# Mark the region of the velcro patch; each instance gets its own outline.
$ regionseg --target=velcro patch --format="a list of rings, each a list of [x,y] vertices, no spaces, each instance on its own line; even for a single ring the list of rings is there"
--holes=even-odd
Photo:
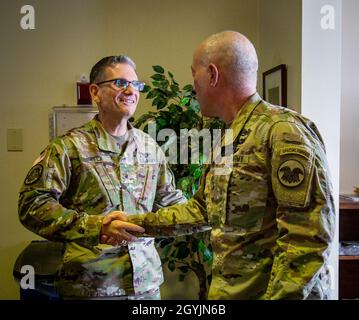
[[[280,205],[283,205],[297,207],[303,207],[307,205],[310,200],[310,189],[312,177],[314,170],[314,151],[309,146],[289,145],[283,145],[277,149],[277,150],[272,161],[272,168],[273,190],[277,200]]]
[[[299,161],[295,160],[285,160],[280,166],[277,173],[279,182],[286,187],[291,188],[297,187],[304,181],[306,176],[306,172],[304,167]]]
[[[290,147],[286,147],[281,149],[280,152],[280,156],[286,155],[289,154],[295,154],[300,155],[309,159],[311,158],[311,153],[307,150],[304,148],[292,146]]]
[[[40,179],[42,175],[43,171],[43,166],[40,164],[36,164],[30,171],[26,177],[25,180],[25,185],[30,185],[34,183]]]

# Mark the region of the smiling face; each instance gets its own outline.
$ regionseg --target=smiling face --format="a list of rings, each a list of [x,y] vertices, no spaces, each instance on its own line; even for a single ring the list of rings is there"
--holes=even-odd
[[[113,82],[107,82],[99,85],[92,85],[91,91],[93,100],[97,103],[100,113],[107,114],[118,119],[129,119],[135,112],[140,96],[139,91],[133,89],[131,84],[125,89],[118,88]],[[114,79],[123,79],[130,81],[139,80],[133,67],[128,64],[121,63],[106,68],[104,72],[102,81]]]

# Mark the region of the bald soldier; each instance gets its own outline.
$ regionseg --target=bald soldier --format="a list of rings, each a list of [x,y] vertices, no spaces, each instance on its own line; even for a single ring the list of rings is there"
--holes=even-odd
[[[221,163],[214,163],[208,167],[202,179],[199,191],[188,203],[164,208],[154,213],[137,216],[131,215],[127,219],[145,228],[147,235],[174,234],[180,229],[209,222],[212,228],[211,239],[214,255],[212,282],[209,291],[209,299],[327,299],[329,290],[327,260],[333,236],[335,219],[331,185],[323,140],[313,122],[297,113],[282,107],[272,105],[261,98],[256,91],[258,62],[255,48],[246,37],[236,32],[226,31],[211,36],[198,46],[193,56],[192,71],[196,93],[203,115],[222,118],[233,131],[233,153],[224,157]]]
[[[118,220],[122,215],[116,210],[123,210],[130,214],[138,214],[149,211],[155,211],[165,206],[186,201],[180,190],[175,189],[174,177],[167,165],[164,154],[155,141],[143,132],[132,127],[127,121],[135,112],[144,83],[138,80],[135,63],[127,56],[110,56],[102,59],[92,68],[90,76],[90,90],[93,101],[98,105],[99,113],[94,119],[81,127],[73,129],[64,135],[53,140],[34,163],[25,180],[19,197],[19,217],[24,226],[48,240],[61,242],[65,244],[62,269],[55,287],[62,298],[160,299],[160,286],[163,281],[161,262],[152,238],[135,238],[126,232],[125,228],[132,231],[144,231],[140,227]],[[111,237],[121,235],[122,241],[112,245],[100,244],[100,235]]]

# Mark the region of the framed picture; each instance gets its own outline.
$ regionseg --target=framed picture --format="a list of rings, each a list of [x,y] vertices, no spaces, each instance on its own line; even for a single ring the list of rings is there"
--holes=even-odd
[[[287,68],[285,64],[281,64],[263,73],[263,99],[271,103],[271,104],[278,105],[286,107],[287,105]]]

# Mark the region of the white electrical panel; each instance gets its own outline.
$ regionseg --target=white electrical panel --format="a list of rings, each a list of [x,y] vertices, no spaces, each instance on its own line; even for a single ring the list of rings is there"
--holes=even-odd
[[[22,129],[7,129],[7,151],[23,151],[23,133]]]
[[[50,137],[50,141],[56,137],[61,135],[65,133],[69,130],[81,126],[92,119],[98,113],[98,109],[94,107],[54,107],[52,113],[50,117],[50,131],[49,129]]]

